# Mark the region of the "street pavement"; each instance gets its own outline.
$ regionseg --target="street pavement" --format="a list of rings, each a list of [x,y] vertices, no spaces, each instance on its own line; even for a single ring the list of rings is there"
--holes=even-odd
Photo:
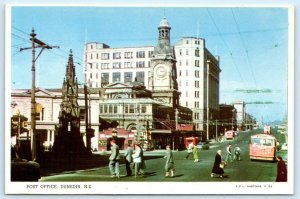
[[[103,165],[95,168],[61,172],[61,173],[53,175],[43,176],[39,181],[52,181],[56,182],[71,181],[83,182],[84,181],[117,181],[130,182],[134,181],[153,182],[162,182],[166,181],[183,182],[220,182],[224,181],[231,182],[241,182],[245,181],[250,182],[274,182],[276,178],[276,163],[272,162],[258,161],[251,161],[249,158],[249,145],[248,147],[249,138],[254,132],[241,132],[237,139],[223,142],[212,142],[209,150],[198,150],[199,162],[194,162],[192,155],[188,159],[184,159],[188,151],[173,151],[173,153],[175,164],[175,176],[172,178],[166,178],[164,169],[165,161],[163,157],[166,153],[165,150],[149,151],[144,152],[147,158],[146,163],[145,176],[139,176],[135,178],[131,176],[127,177],[126,172],[125,165],[121,163],[120,168],[121,178],[111,178],[107,164],[104,167]],[[210,176],[216,152],[220,148],[223,152],[222,158],[225,158],[226,147],[230,142],[233,146],[238,145],[242,151],[240,161],[229,162],[224,169],[225,173],[225,178],[212,177]],[[277,155],[281,155],[285,160],[286,158],[287,151],[279,151]],[[102,156],[102,157],[107,159],[107,154]]]

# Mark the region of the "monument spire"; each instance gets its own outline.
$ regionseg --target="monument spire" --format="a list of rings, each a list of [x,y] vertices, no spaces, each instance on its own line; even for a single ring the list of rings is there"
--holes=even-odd
[[[57,136],[53,147],[53,151],[58,154],[80,154],[86,151],[80,131],[80,113],[78,101],[78,84],[76,79],[75,70],[75,66],[73,61],[73,57],[72,50],[70,52],[68,62],[66,69],[66,73],[63,84],[62,91],[62,101],[60,105],[59,120],[59,124],[57,130]]]

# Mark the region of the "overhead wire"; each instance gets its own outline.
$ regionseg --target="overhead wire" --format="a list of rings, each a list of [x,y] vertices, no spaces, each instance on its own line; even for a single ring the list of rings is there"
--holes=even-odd
[[[21,33],[25,34],[26,36],[30,36],[30,34],[14,26],[12,26],[12,28],[20,32]]]
[[[209,10],[210,9],[206,9],[208,14],[210,17],[217,31],[219,36],[224,44],[226,46],[230,53],[230,56],[235,67],[237,71],[242,82],[244,83],[244,81],[240,71],[239,70],[235,61],[232,54],[231,49],[230,49],[228,44],[227,43],[224,39],[222,35],[221,36],[221,32],[218,27],[214,19]]]
[[[241,32],[240,29],[239,25],[236,18],[232,8],[231,9],[232,15],[236,26],[238,31],[238,34],[240,38],[244,49],[246,54],[247,60],[249,64],[251,73],[256,87],[257,87],[257,84],[255,76],[253,69],[253,66],[251,61],[249,57],[248,50],[245,42],[240,32]]]
[[[30,43],[31,45],[31,41],[17,34],[13,33],[12,34],[14,37],[24,41],[26,41],[26,43],[18,44],[11,46],[14,48],[18,48],[18,47],[23,45],[27,43]],[[15,30],[16,30],[21,33],[27,36],[29,36],[31,35],[27,33],[19,28],[18,28],[14,26],[11,27]],[[49,51],[55,55],[59,56],[65,59],[68,59],[68,56],[66,56],[56,53],[52,51]],[[58,48],[58,50],[67,55],[69,55],[69,53],[65,51],[60,48]],[[75,58],[81,61],[83,60],[77,56],[73,54],[73,57],[77,57]],[[77,61],[73,62],[81,67],[83,67],[81,63],[80,65],[80,62],[75,62]],[[13,56],[17,54],[19,53],[14,53]]]
[[[31,42],[26,39],[14,33],[12,33],[12,37],[13,36],[19,39],[26,41],[28,43],[29,43]]]

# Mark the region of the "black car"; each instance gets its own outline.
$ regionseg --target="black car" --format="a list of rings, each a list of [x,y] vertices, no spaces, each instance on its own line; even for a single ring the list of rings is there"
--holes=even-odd
[[[40,178],[40,166],[37,162],[31,161],[27,161],[29,160],[19,158],[18,154],[17,154],[16,150],[12,149],[11,168],[11,181],[38,181]]]

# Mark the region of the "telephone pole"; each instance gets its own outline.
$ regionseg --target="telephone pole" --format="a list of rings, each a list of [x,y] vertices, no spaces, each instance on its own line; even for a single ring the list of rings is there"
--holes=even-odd
[[[219,140],[218,139],[218,121],[217,119],[215,125],[216,123],[216,134],[215,141]]]
[[[36,114],[36,110],[35,91],[35,63],[38,58],[41,54],[44,49],[60,48],[57,46],[50,46],[47,44],[36,38],[36,35],[33,27],[32,32],[30,35],[31,37],[30,39],[32,43],[32,47],[20,48],[20,51],[32,49],[32,69],[31,67],[32,74],[32,82],[31,101],[31,141],[32,159],[34,161],[36,161]],[[36,55],[35,57],[36,48],[41,48],[41,50],[36,58]]]

